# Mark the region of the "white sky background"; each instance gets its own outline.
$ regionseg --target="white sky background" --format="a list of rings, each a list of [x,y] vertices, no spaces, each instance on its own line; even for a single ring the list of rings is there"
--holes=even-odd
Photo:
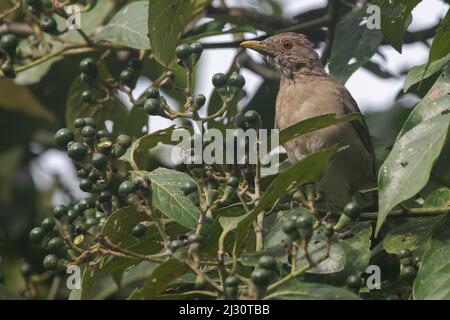
[[[382,79],[361,68],[352,75],[346,84],[346,86],[354,97],[363,113],[379,111],[392,106],[399,91],[403,85],[405,76],[400,76],[402,71],[409,69],[414,66],[426,63],[428,56],[428,47],[421,43],[404,45],[402,55],[389,46],[384,46],[380,49],[386,60],[382,59],[380,55],[376,55],[371,59],[380,64],[387,71],[399,77],[398,79]],[[74,169],[65,153],[55,150],[49,150],[32,163],[32,175],[37,186],[42,189],[46,189],[51,186],[54,175],[59,175],[64,184],[72,190],[76,196],[82,196],[83,192],[78,189],[76,175]],[[196,85],[196,92],[209,97],[212,91],[211,79],[213,74],[227,71],[236,52],[236,49],[215,49],[213,50],[205,50],[198,66],[201,77]],[[440,0],[423,0],[413,11],[413,21],[407,30],[417,31],[434,25],[443,18],[448,8],[447,4]],[[284,15],[288,17],[311,9],[323,7],[327,0],[278,0],[283,6]],[[246,89],[248,93],[244,103],[250,99],[262,81],[260,77],[247,70],[243,69],[241,72],[247,80]],[[153,131],[169,126],[172,121],[159,117],[151,117],[149,128]],[[251,8],[251,4],[257,4],[259,0],[226,0],[227,5],[231,7],[246,4]],[[202,39],[203,42],[233,41],[232,35],[225,35]],[[136,97],[151,83],[142,78],[135,92]],[[67,201],[60,194],[56,194],[54,198],[55,204]],[[249,52],[256,61],[263,61],[256,52]],[[249,34],[245,38],[250,39],[255,35]]]

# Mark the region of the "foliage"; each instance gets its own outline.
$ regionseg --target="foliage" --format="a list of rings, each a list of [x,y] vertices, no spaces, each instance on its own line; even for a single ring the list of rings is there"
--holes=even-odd
[[[0,266],[0,299],[42,298],[97,299],[376,299],[380,298],[449,299],[450,265],[449,244],[450,180],[449,159],[450,94],[449,12],[434,28],[413,33],[406,29],[413,19],[411,12],[421,1],[374,1],[381,9],[381,30],[370,30],[366,25],[366,7],[360,8],[355,1],[329,2],[327,6],[286,19],[277,1],[261,0],[268,12],[221,6],[210,0],[123,1],[63,1],[19,1],[12,0],[10,6],[0,3],[0,245],[5,253]],[[360,68],[385,78],[393,77],[371,58],[386,44],[401,52],[403,44],[433,39],[427,63],[408,70],[400,96],[411,93],[421,98],[413,110],[397,109],[366,117],[372,130],[383,135],[374,142],[380,166],[378,174],[378,213],[351,203],[356,215],[325,205],[309,193],[309,186],[322,177],[331,158],[346,150],[347,146],[334,146],[309,155],[296,164],[280,163],[279,172],[273,175],[263,163],[260,151],[268,148],[278,154],[271,143],[277,139],[282,143],[322,128],[360,119],[358,112],[342,117],[332,114],[307,119],[271,136],[260,139],[254,149],[247,148],[245,161],[226,164],[196,162],[194,157],[184,164],[168,163],[167,150],[175,151],[173,135],[189,135],[188,155],[200,145],[201,152],[212,148],[213,142],[192,132],[231,129],[272,129],[277,74],[239,49],[229,69],[217,62],[213,92],[207,99],[195,90],[196,81],[203,76],[198,64],[204,50],[237,47],[245,35],[255,37],[258,30],[270,35],[286,31],[304,32],[316,46],[324,44],[322,61],[329,64],[330,73],[343,84]],[[79,177],[75,182],[84,193],[73,193],[63,177],[55,176],[48,191],[36,187],[31,171],[44,152],[57,149],[70,157]],[[80,4],[82,29],[67,30],[64,5]],[[362,283],[369,265],[381,267],[382,290],[373,289]],[[64,285],[69,265],[81,269],[81,288],[68,291]],[[264,78],[252,98],[241,72],[245,67]],[[205,37],[230,33],[236,41],[213,43],[204,41]],[[172,125],[154,131],[153,124],[163,118],[173,120]],[[140,96],[135,95],[143,76],[151,81]],[[247,160],[255,149],[257,156],[254,165]]]

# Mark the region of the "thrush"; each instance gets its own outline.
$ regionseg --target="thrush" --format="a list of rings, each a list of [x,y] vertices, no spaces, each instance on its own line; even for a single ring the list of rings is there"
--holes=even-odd
[[[301,121],[313,117],[333,113],[340,117],[360,111],[357,104],[347,89],[325,71],[317,53],[304,35],[290,32],[276,35],[261,41],[244,41],[240,45],[261,53],[266,59],[279,73],[281,78],[279,90],[276,101],[276,111],[275,124],[278,129],[282,130]],[[286,150],[289,162],[296,163],[308,155],[335,145],[348,146],[347,149],[335,155],[330,161],[323,177],[315,184],[316,192],[322,193],[327,201],[340,208],[355,198],[359,190],[373,187],[376,183],[376,168],[374,151],[368,128],[364,120],[355,120],[350,122],[334,125],[300,136],[287,142],[283,145]]]

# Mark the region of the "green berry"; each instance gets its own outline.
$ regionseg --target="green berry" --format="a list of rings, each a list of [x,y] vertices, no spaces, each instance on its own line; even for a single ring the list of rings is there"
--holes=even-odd
[[[96,128],[96,122],[94,118],[90,117],[86,117],[85,119],[84,117],[85,122],[85,126],[89,126],[93,128]]]
[[[141,237],[145,236],[146,232],[147,231],[145,226],[142,224],[137,224],[132,230],[131,232],[133,236],[137,238],[141,238]]]
[[[96,61],[92,58],[84,58],[80,63],[80,71],[84,74],[86,74],[90,76],[95,76],[97,73],[97,66]]]
[[[229,85],[236,88],[243,88],[246,82],[244,77],[236,72],[235,72],[230,76],[229,81]]]
[[[159,90],[155,87],[151,86],[153,87],[149,87],[145,93],[145,97],[148,99],[152,98],[154,99],[158,99],[160,98],[160,94]]]
[[[7,35],[3,35],[0,40],[0,48],[6,51],[8,54],[13,55],[15,52],[19,42],[17,37],[15,35],[11,34],[5,34]]]
[[[54,217],[59,219],[67,213],[67,207],[63,205],[58,205],[54,207],[53,210]]]
[[[224,280],[226,281],[224,283],[226,287],[237,287],[239,284],[239,280],[234,276],[229,276]]]
[[[297,228],[302,229],[311,229],[313,226],[314,221],[313,220],[311,216],[307,215],[302,215],[297,218],[296,223]]]
[[[288,235],[293,234],[297,232],[296,224],[295,220],[291,219],[288,220],[283,223],[283,224],[282,228],[284,233]]]
[[[119,145],[115,145],[113,151],[112,150],[112,155],[116,158],[120,158],[122,156],[126,153],[127,149]]]
[[[70,223],[74,222],[77,218],[79,216],[79,212],[76,210],[70,209],[72,210],[68,210],[67,215],[68,218]]]
[[[270,282],[272,278],[272,272],[268,270],[259,268],[257,268],[252,272],[251,277],[253,283],[258,287],[267,287]]]
[[[57,27],[57,23],[55,19],[53,17],[49,16],[46,16],[42,17],[40,22],[40,26],[42,30],[43,31],[50,34],[55,34],[58,32]]]
[[[399,259],[406,259],[404,258],[412,257],[412,252],[408,249],[402,249],[399,253],[398,255]]]
[[[137,76],[135,70],[130,68],[126,68],[120,73],[119,77],[121,82],[127,86],[132,87],[134,86],[134,82]]]
[[[116,140],[116,143],[125,148],[129,148],[131,146],[132,142],[132,140],[130,136],[123,134],[122,134],[118,136]]]
[[[263,268],[261,269],[272,270],[270,271],[276,270],[277,266],[275,258],[272,256],[267,256],[267,255],[259,258],[258,263],[258,267]]]
[[[47,247],[47,248],[49,252],[57,254],[57,253],[61,252],[65,245],[63,239],[59,237],[54,237],[48,242]]]
[[[80,180],[79,187],[83,192],[90,192],[92,191],[93,183],[91,179],[87,178],[84,178]]]
[[[96,135],[99,140],[106,138],[109,138],[109,135],[107,131],[105,130],[99,130]]]
[[[54,219],[50,217],[45,219],[44,219],[41,224],[41,228],[46,232],[50,232],[54,229],[56,224]]]
[[[195,96],[194,101],[195,105],[199,108],[205,105],[206,101],[206,97],[202,94],[198,94],[200,95]]]
[[[58,257],[54,254],[50,254],[44,257],[43,264],[44,268],[51,271],[56,269],[58,265]]]
[[[74,127],[80,129],[78,128],[83,128],[86,124],[86,122],[84,118],[78,118],[74,120]]]
[[[93,217],[86,219],[85,225],[87,229],[91,229],[90,228],[95,226],[98,225],[99,221],[95,218]]]
[[[251,128],[257,129],[261,128],[262,124],[262,121],[260,116],[259,113],[253,110],[248,110],[244,115],[245,121],[248,127]]]
[[[149,98],[151,99],[147,99],[144,104],[144,111],[149,115],[158,115],[160,111],[160,101],[153,98]]]
[[[236,177],[232,176],[227,179],[227,185],[233,188],[233,189],[237,189],[239,185],[239,179]]]
[[[96,153],[96,154],[92,156],[91,162],[94,167],[99,170],[105,170],[108,164],[108,160],[106,156],[104,154],[100,153]]]
[[[86,145],[76,142],[75,142],[71,144],[70,145],[67,152],[69,157],[75,160],[79,161],[83,159],[87,154],[88,152],[88,148]]]
[[[96,211],[95,214],[95,218],[99,220],[100,220],[105,217],[106,217],[105,213],[98,211]]]
[[[88,203],[87,203],[86,199],[83,199],[81,200],[76,204],[78,208],[80,211],[81,212],[82,212],[88,209],[89,207]]]
[[[351,202],[347,204],[346,205],[343,210],[343,213],[347,216],[354,220],[358,219],[361,213],[361,209],[359,205],[355,202]]]
[[[136,184],[131,181],[127,181],[129,180],[122,182],[119,187],[118,192],[121,195],[128,195],[133,192],[136,188]]]
[[[216,73],[212,78],[212,82],[214,87],[218,88],[222,88],[222,87],[226,86],[227,82],[227,80],[226,76],[222,73]]]
[[[111,192],[107,190],[103,190],[100,194],[98,198],[98,200],[100,204],[105,203],[111,201],[112,197],[112,196]]]
[[[197,290],[203,289],[206,285],[206,281],[205,281],[204,277],[200,276],[197,276],[195,282],[195,284],[194,285]]]
[[[30,237],[31,242],[35,244],[39,242],[43,239],[45,235],[45,231],[40,227],[36,227],[32,229],[29,234],[29,239]]]
[[[81,81],[85,83],[90,83],[94,80],[93,79],[94,76],[84,73],[81,73],[80,76]]]
[[[6,62],[1,65],[1,70],[4,76],[12,79],[16,77],[16,73],[13,65],[9,62]]]
[[[128,67],[136,71],[138,71],[142,70],[143,66],[143,61],[139,59],[131,59],[128,63]]]
[[[182,184],[181,189],[184,194],[185,195],[187,195],[196,192],[198,189],[196,183],[195,183],[192,181],[187,181]]]
[[[190,45],[191,49],[191,52],[197,56],[197,59],[201,55],[203,51],[203,47],[200,43],[196,42],[195,42]]]
[[[178,46],[177,46],[175,50],[175,51],[177,58],[184,60],[190,57],[193,51],[192,50],[191,46],[190,46],[187,44],[182,44]]]
[[[55,142],[59,147],[64,148],[68,145],[69,142],[73,141],[74,137],[73,133],[68,129],[66,128],[62,128],[57,131],[54,137],[55,141]]]
[[[93,94],[91,90],[84,90],[81,94],[81,100],[86,103],[89,103],[93,101]]]
[[[82,129],[81,134],[84,138],[91,138],[96,136],[96,131],[93,127],[89,126],[86,126]]]
[[[405,279],[406,280],[411,280],[415,278],[417,273],[415,268],[411,266],[407,266],[403,268],[401,273],[401,277]]]
[[[362,286],[362,280],[360,276],[358,275],[350,275],[346,280],[346,284],[348,288],[354,289],[355,291],[359,291],[359,290]]]
[[[171,252],[175,252],[178,249],[184,246],[184,245],[183,241],[179,240],[174,240],[170,243],[169,248],[169,249]]]

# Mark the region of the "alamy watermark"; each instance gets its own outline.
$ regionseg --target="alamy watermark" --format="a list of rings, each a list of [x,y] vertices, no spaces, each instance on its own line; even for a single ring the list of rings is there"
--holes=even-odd
[[[377,30],[381,29],[381,10],[379,6],[375,5],[368,5],[366,11],[367,15],[366,27],[370,30],[372,30],[377,29]]]
[[[76,5],[70,5],[66,7],[65,6],[65,11],[68,16],[67,20],[66,21],[66,25],[69,31],[70,30],[81,29],[82,25],[81,24],[81,10],[80,6]]]
[[[271,152],[279,147],[279,129],[273,129],[269,130],[265,129],[226,129],[225,134],[219,129],[211,128],[204,132],[202,131],[193,135],[187,130],[176,130],[172,132],[171,141],[179,143],[171,150],[171,160],[176,164],[203,164],[207,165],[218,164],[256,164],[259,162],[265,169],[268,174],[274,174],[278,173],[279,156],[278,152]],[[202,128],[201,122],[197,122],[197,127]]]

